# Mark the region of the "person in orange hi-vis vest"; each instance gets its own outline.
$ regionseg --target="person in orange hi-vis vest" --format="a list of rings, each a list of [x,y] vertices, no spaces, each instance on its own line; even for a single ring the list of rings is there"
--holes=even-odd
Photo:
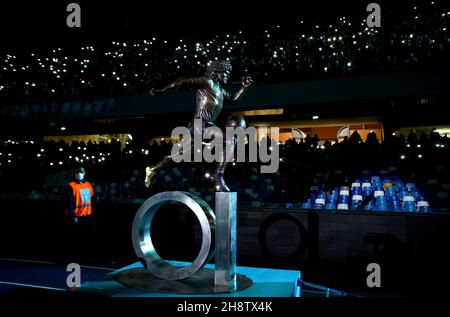
[[[69,184],[70,190],[68,190],[70,196],[68,200],[68,206],[67,215],[72,217],[74,223],[77,224],[80,217],[85,217],[92,216],[92,198],[94,194],[93,188],[90,182],[86,181],[85,178],[86,173],[84,167],[77,167],[74,172],[74,180],[70,181]]]
[[[92,204],[94,193],[92,185],[85,179],[86,171],[84,167],[77,167],[74,171],[72,180],[68,183],[65,194],[66,200],[66,209],[65,213],[67,221],[68,227],[67,233],[71,242],[71,246],[68,252],[72,258],[74,255],[77,259],[85,259],[90,261],[95,249],[96,241],[95,237],[96,225],[95,215]]]

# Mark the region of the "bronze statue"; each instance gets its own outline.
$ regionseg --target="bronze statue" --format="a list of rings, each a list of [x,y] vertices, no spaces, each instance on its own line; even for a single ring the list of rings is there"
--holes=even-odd
[[[250,76],[242,78],[242,87],[233,95],[229,94],[223,87],[228,81],[232,68],[229,61],[219,61],[215,60],[209,65],[204,76],[185,78],[181,78],[161,89],[150,89],[150,95],[159,95],[179,89],[195,89],[196,99],[196,107],[193,118],[202,120],[202,131],[206,128],[211,127],[215,127],[215,122],[222,109],[224,100],[231,102],[235,102],[239,101],[245,91],[253,82]],[[227,161],[223,158],[217,165],[214,175],[215,190],[228,192],[230,190],[225,183],[223,177]],[[145,184],[148,188],[151,184],[151,180],[157,171],[167,166],[173,162],[172,157],[169,155],[152,167],[146,167],[146,173]],[[240,117],[229,117],[225,126],[240,126],[245,128],[245,121]],[[194,125],[192,120],[187,128],[194,134]],[[228,147],[223,147],[229,151],[234,151],[235,140],[232,145]],[[189,150],[193,149],[192,145]]]

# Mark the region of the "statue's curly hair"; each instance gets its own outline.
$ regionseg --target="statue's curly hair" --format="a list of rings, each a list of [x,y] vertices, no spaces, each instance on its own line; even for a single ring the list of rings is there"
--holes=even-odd
[[[213,79],[217,79],[217,74],[223,72],[231,72],[232,68],[230,61],[226,60],[213,60],[207,68],[205,75],[207,77]]]

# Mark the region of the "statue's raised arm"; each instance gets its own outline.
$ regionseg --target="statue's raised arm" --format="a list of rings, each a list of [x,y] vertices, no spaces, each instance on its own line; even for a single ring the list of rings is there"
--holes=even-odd
[[[197,76],[199,77],[180,78],[174,81],[161,89],[157,89],[153,88],[150,89],[150,95],[155,96],[164,94],[170,92],[185,89],[198,89],[203,87],[208,84],[207,83],[207,78],[203,76]]]

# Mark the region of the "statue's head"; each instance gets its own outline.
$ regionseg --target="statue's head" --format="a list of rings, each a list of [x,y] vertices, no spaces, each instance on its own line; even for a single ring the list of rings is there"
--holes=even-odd
[[[227,60],[216,60],[211,62],[206,71],[205,76],[222,84],[226,84],[229,78],[232,68],[231,63]]]

